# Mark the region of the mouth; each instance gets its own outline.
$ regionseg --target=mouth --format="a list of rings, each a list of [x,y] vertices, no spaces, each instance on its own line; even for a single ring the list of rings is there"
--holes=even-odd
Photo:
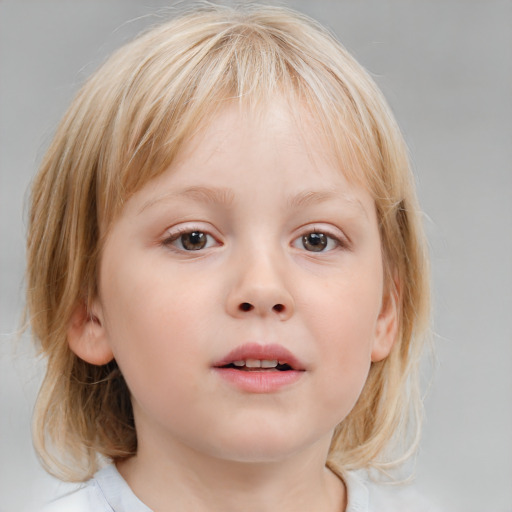
[[[300,371],[305,371],[305,365],[287,349],[279,345],[274,344],[270,345],[262,345],[255,343],[249,343],[238,347],[229,353],[221,360],[213,364],[214,368],[223,369],[230,369],[245,372],[277,372]]]
[[[247,343],[236,348],[211,367],[217,376],[230,386],[244,393],[255,394],[262,394],[277,393],[301,381],[306,374],[307,368],[300,360],[287,349],[278,344],[262,345],[255,343]]]
[[[245,360],[237,360],[219,367],[222,368],[230,368],[241,371],[252,372],[275,372],[290,371],[295,369],[287,363],[276,360],[271,360],[247,359]]]

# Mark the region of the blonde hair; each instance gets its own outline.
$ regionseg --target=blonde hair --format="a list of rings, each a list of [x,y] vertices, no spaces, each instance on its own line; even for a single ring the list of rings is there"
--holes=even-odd
[[[270,99],[278,94],[307,107],[349,177],[364,184],[374,197],[379,221],[387,293],[398,301],[399,332],[391,354],[381,362],[373,363],[364,389],[354,409],[335,431],[327,464],[336,469],[372,467],[387,468],[393,461],[385,458],[392,439],[401,440],[405,431],[416,432],[408,427],[408,419],[417,419],[420,405],[417,382],[418,363],[429,314],[428,266],[419,212],[404,141],[389,109],[371,78],[326,30],[305,16],[283,8],[255,6],[236,8],[206,5],[156,27],[116,52],[84,85],[61,122],[33,183],[28,233],[27,308],[33,335],[48,359],[46,375],[37,400],[34,422],[35,446],[48,471],[65,480],[84,480],[96,472],[101,459],[122,460],[136,454],[137,444],[129,392],[115,361],[103,366],[94,366],[78,358],[68,347],[67,332],[72,312],[80,302],[88,304],[97,293],[97,272],[104,234],[121,210],[125,201],[146,183],[166,170],[184,141],[209,120],[228,100],[251,104]]]

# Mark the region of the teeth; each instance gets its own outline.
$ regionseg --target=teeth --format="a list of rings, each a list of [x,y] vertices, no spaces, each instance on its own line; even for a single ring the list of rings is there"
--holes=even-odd
[[[249,359],[245,360],[241,360],[233,361],[233,365],[236,367],[242,367],[246,366],[248,368],[275,368],[278,364],[278,360],[266,360]]]
[[[245,363],[245,366],[249,368],[257,368],[262,366],[261,361],[262,360],[252,359],[247,359]]]

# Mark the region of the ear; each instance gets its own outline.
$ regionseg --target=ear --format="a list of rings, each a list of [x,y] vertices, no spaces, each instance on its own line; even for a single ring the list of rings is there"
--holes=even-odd
[[[371,357],[372,362],[377,362],[386,358],[391,351],[396,340],[398,329],[398,286],[395,286],[383,299],[380,313],[377,322],[374,343],[372,348]]]
[[[111,361],[114,357],[109,344],[104,327],[102,323],[99,305],[94,304],[89,311],[84,301],[81,300],[74,309],[71,316],[67,332],[67,339],[69,347],[78,357],[87,362],[94,365],[104,365]]]

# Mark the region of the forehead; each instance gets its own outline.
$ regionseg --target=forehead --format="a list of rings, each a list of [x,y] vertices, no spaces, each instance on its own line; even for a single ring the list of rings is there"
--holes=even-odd
[[[358,188],[351,183],[317,124],[305,108],[301,110],[280,98],[268,104],[253,108],[233,102],[229,103],[212,119],[184,143],[169,168],[160,176],[144,187],[144,202],[137,201],[140,213],[157,204],[175,200],[219,204],[229,207],[241,200],[250,200],[251,194],[274,195],[281,198],[282,206],[297,210],[310,206],[342,201],[356,211],[365,215],[372,201],[365,200],[366,206],[362,205]]]
[[[184,167],[189,180],[196,181],[188,186],[196,186],[198,176],[207,165],[221,158],[216,170],[217,174],[222,170],[222,162],[230,158],[239,158],[240,172],[248,172],[245,161],[251,154],[256,161],[274,149],[274,154],[291,157],[293,168],[287,168],[290,178],[289,187],[300,185],[300,175],[318,174],[318,182],[322,182],[320,162],[327,163],[329,168],[336,168],[340,178],[359,188],[363,188],[374,197],[368,184],[368,166],[360,155],[353,141],[355,134],[347,129],[346,123],[334,123],[322,116],[321,104],[315,107],[292,90],[285,93],[231,99],[227,96],[222,96],[213,104],[205,106],[197,122],[188,124],[178,145],[172,142],[172,133],[155,149],[153,158],[145,161],[142,172],[137,166],[127,170],[121,180],[121,201],[113,216],[104,216],[106,231],[122,211],[127,201],[143,188],[158,187],[159,177],[168,171],[175,172]],[[149,161],[161,161],[156,167],[148,167]],[[196,163],[192,166],[184,165],[192,160]],[[282,168],[276,170],[276,176],[283,172]],[[171,154],[166,154],[169,147],[173,148]],[[271,187],[271,178],[267,182]],[[231,151],[236,147],[239,151]]]
[[[287,171],[298,180],[303,173],[318,174],[318,179],[322,179],[321,172],[325,167],[337,169],[341,179],[345,179],[358,185],[364,185],[366,181],[362,163],[349,143],[343,143],[352,137],[346,135],[342,126],[337,130],[328,131],[314,115],[310,107],[295,97],[287,97],[280,95],[256,102],[231,101],[226,103],[208,119],[196,128],[191,136],[184,140],[172,163],[171,168],[178,169],[182,167],[183,163],[192,159],[199,165],[214,162],[222,169],[222,162],[239,159],[240,173],[246,167],[244,159],[263,159],[270,155],[276,160],[276,173]],[[294,169],[278,168],[280,158],[289,161]],[[190,172],[200,172],[200,167],[195,170]],[[338,151],[343,146],[345,151]]]

